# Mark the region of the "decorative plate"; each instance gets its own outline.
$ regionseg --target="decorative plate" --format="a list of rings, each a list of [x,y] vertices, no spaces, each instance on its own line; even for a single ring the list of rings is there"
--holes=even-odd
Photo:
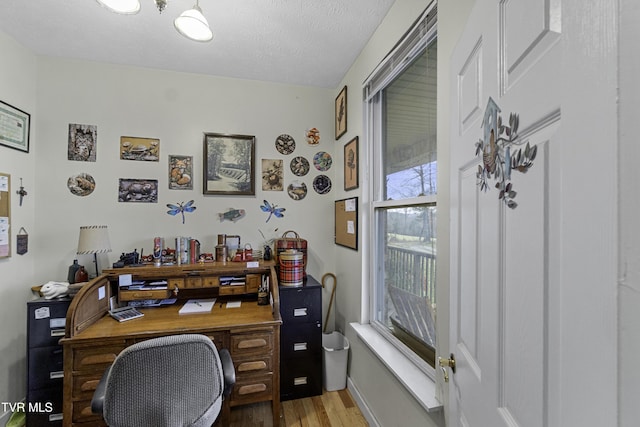
[[[90,175],[86,173],[79,173],[81,174],[74,175],[70,177],[67,182],[67,186],[71,193],[78,196],[86,196],[90,194],[94,191],[95,187],[95,182],[94,178]]]
[[[320,151],[314,155],[313,163],[317,170],[322,171],[326,171],[330,169],[332,164],[332,158],[330,154],[324,151]]]
[[[307,194],[307,187],[305,183],[295,180],[288,186],[287,191],[288,195],[294,200],[301,200],[305,198]]]
[[[329,177],[325,175],[319,175],[314,178],[313,185],[314,190],[319,194],[326,194],[330,192],[332,185],[331,181]]]
[[[307,159],[301,156],[297,156],[291,160],[290,165],[291,171],[297,176],[303,176],[308,173],[310,169],[310,165]]]
[[[318,145],[320,141],[320,133],[318,129],[314,127],[309,129],[307,129],[305,134],[306,136],[306,140],[309,145]]]
[[[287,134],[282,134],[278,136],[275,142],[276,148],[281,154],[286,155],[291,154],[295,149],[295,142],[294,138]]]

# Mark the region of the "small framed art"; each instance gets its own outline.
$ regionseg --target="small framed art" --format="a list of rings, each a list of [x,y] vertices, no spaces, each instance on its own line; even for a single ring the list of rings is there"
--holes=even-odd
[[[29,114],[0,100],[0,144],[12,148],[29,153],[30,123],[30,114]]]
[[[345,85],[338,95],[335,100],[335,139],[338,140],[342,135],[346,133],[347,129],[347,86]]]
[[[359,153],[358,149],[359,139],[357,135],[344,146],[344,191],[359,188]]]

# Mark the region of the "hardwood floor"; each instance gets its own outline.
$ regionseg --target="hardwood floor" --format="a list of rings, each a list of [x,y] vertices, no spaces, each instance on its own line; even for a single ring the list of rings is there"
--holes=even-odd
[[[282,402],[282,413],[280,427],[350,427],[369,426],[347,389],[336,391],[324,392],[321,396],[317,396]],[[230,427],[273,427],[270,403],[263,403],[233,408],[231,412],[231,422]]]

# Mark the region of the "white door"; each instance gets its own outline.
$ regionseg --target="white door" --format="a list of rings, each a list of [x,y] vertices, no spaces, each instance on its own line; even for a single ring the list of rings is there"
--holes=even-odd
[[[503,426],[594,426],[615,425],[615,368],[604,374],[601,358],[615,356],[615,308],[615,136],[615,36],[604,22],[615,17],[613,2],[546,0],[477,0],[452,58],[451,197],[451,277],[450,350],[456,362],[455,373],[449,371],[448,426],[498,427]],[[512,113],[519,117],[518,136],[513,142],[501,143],[499,137],[509,139],[509,134],[494,121],[499,117],[503,126],[510,126]],[[486,192],[479,186],[479,174],[485,173]],[[476,145],[480,140],[482,156],[476,156]],[[496,184],[507,190],[502,200]],[[596,393],[590,384],[598,384]]]

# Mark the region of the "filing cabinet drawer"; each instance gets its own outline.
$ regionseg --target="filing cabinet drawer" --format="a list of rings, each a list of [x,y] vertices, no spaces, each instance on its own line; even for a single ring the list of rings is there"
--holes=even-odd
[[[231,341],[230,350],[232,358],[237,357],[241,357],[254,354],[261,354],[259,355],[270,354],[273,352],[273,335],[272,331],[259,331],[259,332],[235,334],[232,334],[230,340]]]
[[[31,410],[27,411],[27,426],[47,427],[62,426],[63,403],[61,387],[51,387],[37,390],[29,391],[27,398],[28,406]]]
[[[297,360],[291,363],[285,363],[280,371],[281,379],[280,385],[281,391],[281,400],[286,400],[295,399],[322,394],[322,374],[321,359],[319,360]]]
[[[281,335],[281,359],[308,357],[321,357],[322,348],[321,327],[320,322],[299,325],[295,325],[287,327],[286,334]]]
[[[65,299],[52,301],[41,299],[28,302],[28,342],[27,344],[29,348],[45,346],[58,345],[58,341],[64,337],[66,316],[67,310],[70,303],[70,299]]]
[[[60,389],[62,386],[62,382],[64,374],[63,359],[63,349],[59,346],[50,346],[46,347],[38,347],[29,349],[28,360],[28,381],[30,389],[34,389],[46,388],[56,386]]]
[[[283,324],[287,325],[299,323],[316,322],[321,322],[322,313],[321,286],[316,286],[309,288],[302,287],[300,288],[292,288],[280,287],[280,296],[281,302],[280,307],[280,311],[283,322]]]

